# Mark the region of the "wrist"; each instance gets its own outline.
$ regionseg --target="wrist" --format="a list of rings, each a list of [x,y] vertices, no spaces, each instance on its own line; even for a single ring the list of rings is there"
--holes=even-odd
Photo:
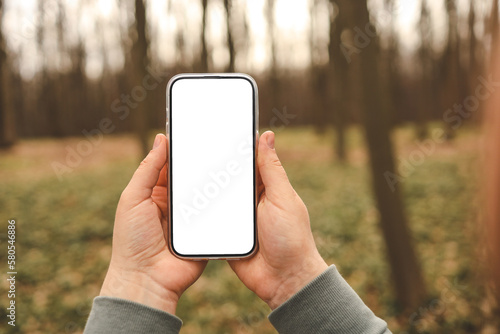
[[[319,259],[305,263],[286,275],[281,282],[274,295],[267,302],[272,311],[289,299],[317,277],[329,267],[320,256]]]
[[[138,303],[167,312],[175,316],[179,296],[178,294],[163,287],[146,274],[136,272],[120,271],[110,268],[107,273],[102,287],[100,292],[100,296],[120,298]]]

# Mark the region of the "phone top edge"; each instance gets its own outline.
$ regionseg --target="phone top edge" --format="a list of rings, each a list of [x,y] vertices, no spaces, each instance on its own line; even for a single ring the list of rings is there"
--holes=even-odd
[[[255,79],[251,76],[245,73],[241,73],[237,72],[238,73],[181,73],[177,74],[170,78],[167,84],[166,89],[166,101],[167,121],[168,123],[168,114],[170,99],[171,88],[176,81],[183,79],[209,78],[219,78],[223,79],[234,78],[239,78],[248,80],[250,83],[254,92],[255,101],[256,103],[255,110],[258,118],[259,111],[258,104],[258,87]]]
[[[207,78],[219,78],[223,79],[228,78],[240,78],[248,80],[252,85],[255,90],[257,90],[257,84],[254,78],[248,74],[242,73],[180,73],[171,77],[167,85],[167,95],[170,90],[171,86],[177,81],[181,79],[193,79],[200,78],[198,79]]]

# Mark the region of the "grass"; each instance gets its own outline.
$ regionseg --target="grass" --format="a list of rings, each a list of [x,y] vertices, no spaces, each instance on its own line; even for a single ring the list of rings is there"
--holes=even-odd
[[[431,298],[417,310],[411,320],[398,314],[390,280],[389,268],[385,260],[385,247],[377,224],[378,216],[371,193],[367,161],[360,131],[355,128],[349,130],[349,155],[347,163],[336,162],[332,151],[333,133],[318,136],[309,128],[286,129],[277,134],[277,149],[292,183],[307,205],[318,248],[329,264],[336,264],[346,279],[372,309],[387,321],[394,332],[409,330],[414,333],[496,333],[499,324],[492,314],[493,305],[479,275],[482,267],[478,254],[477,222],[479,213],[477,165],[479,136],[474,129],[464,129],[453,143],[436,144],[432,153],[403,180],[406,209]],[[118,198],[139,162],[139,148],[130,136],[107,137],[71,172],[58,179],[51,166],[53,161],[64,162],[68,147],[75,147],[81,138],[58,141],[48,139],[23,141],[11,151],[1,153],[0,175],[1,241],[6,244],[7,219],[15,218],[17,223],[17,330],[26,333],[82,333],[93,298],[98,294],[110,258],[113,220]],[[202,276],[181,298],[177,312],[184,322],[182,333],[276,333],[267,319],[269,308],[242,285],[224,261],[211,261]],[[395,131],[394,138],[399,158],[403,160],[420,149],[413,139],[413,130],[408,126]],[[7,285],[3,279],[0,289],[2,299],[1,318],[6,319],[5,300]],[[16,332],[2,320],[0,332],[9,333]],[[3,245],[0,262],[6,264],[6,251]]]

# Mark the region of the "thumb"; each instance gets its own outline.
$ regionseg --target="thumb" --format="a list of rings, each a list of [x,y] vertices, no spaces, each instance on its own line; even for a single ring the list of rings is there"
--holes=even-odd
[[[128,200],[127,202],[132,205],[139,203],[151,197],[154,188],[158,181],[162,170],[166,163],[166,137],[162,134],[157,134],[152,149],[141,163],[127,186],[123,192],[122,196],[126,197]]]
[[[279,200],[280,198],[287,197],[295,193],[289,181],[286,173],[278,157],[274,146],[275,140],[275,133],[268,131],[261,135],[259,140],[258,157],[257,159],[260,176],[265,189],[266,197],[271,200]]]

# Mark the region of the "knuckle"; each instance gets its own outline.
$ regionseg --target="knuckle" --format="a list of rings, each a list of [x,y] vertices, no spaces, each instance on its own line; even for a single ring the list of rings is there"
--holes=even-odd
[[[143,159],[139,165],[138,169],[143,169],[150,165],[149,159],[147,157]]]

